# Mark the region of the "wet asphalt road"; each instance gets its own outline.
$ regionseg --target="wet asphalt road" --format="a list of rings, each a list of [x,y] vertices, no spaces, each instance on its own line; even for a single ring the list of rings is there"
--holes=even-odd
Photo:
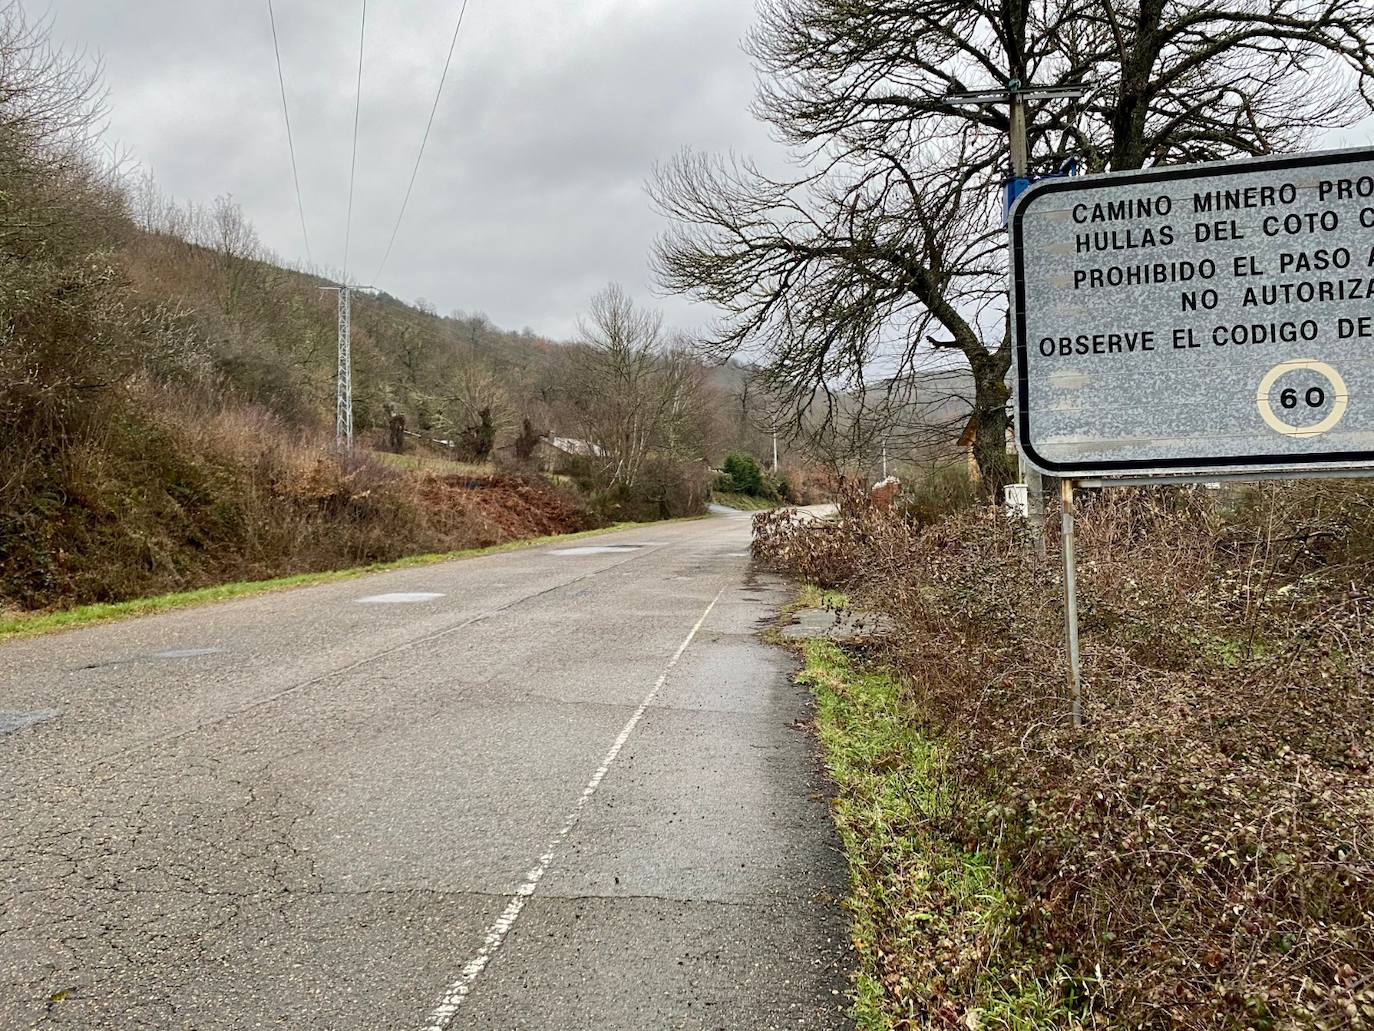
[[[838,902],[846,884],[804,711],[786,654],[757,640],[758,627],[787,599],[781,584],[749,574],[747,517],[719,516],[238,601],[0,646],[0,714],[61,714],[0,736],[0,1028],[156,1029],[497,1029],[629,1031],[843,1028],[847,930]],[[431,594],[429,598],[362,602],[390,594]]]

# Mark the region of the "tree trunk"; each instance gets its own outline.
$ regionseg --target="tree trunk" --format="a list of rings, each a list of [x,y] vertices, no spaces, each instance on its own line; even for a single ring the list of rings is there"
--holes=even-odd
[[[1006,362],[989,353],[986,361],[973,362],[973,369],[975,393],[973,415],[976,434],[974,444],[974,458],[978,466],[982,489],[996,502],[1000,503],[1005,485],[1013,480],[1012,464],[1006,445],[1006,436],[1009,423],[1007,406],[1010,393],[1005,383]]]

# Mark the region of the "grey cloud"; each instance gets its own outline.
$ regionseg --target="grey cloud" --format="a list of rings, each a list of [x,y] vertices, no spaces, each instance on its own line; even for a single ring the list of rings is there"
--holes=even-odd
[[[401,297],[425,297],[442,309],[482,309],[501,325],[567,336],[590,293],[612,278],[649,300],[645,257],[661,224],[642,191],[653,164],[685,146],[767,155],[776,148],[746,110],[753,93],[753,72],[738,43],[753,18],[752,5],[735,0],[594,0],[470,1],[462,39],[405,224],[380,285]],[[104,0],[51,0],[55,31],[61,42],[102,52],[112,93],[112,136],[150,167],[169,194],[200,201],[230,192],[243,204],[267,245],[288,259],[304,262],[264,0],[143,0],[117,5]],[[388,4],[372,2],[370,12],[350,267],[354,278],[370,278],[385,249],[432,98],[458,6],[453,0],[418,0]],[[360,4],[320,0],[275,0],[315,262],[336,269],[342,260]],[[710,315],[673,298],[660,302],[679,325],[703,320]]]
[[[442,309],[483,309],[500,325],[565,337],[590,294],[611,278],[648,300],[647,251],[662,225],[642,191],[653,164],[688,146],[710,152],[735,150],[776,166],[781,153],[747,112],[755,76],[738,43],[754,18],[753,3],[740,0],[470,0],[468,18],[416,193],[381,286],[403,298],[425,297]],[[204,202],[226,191],[240,199],[268,245],[288,259],[304,261],[264,0],[49,0],[58,38],[103,53],[113,96],[112,135],[151,167],[168,193]],[[457,0],[371,0],[352,253],[356,278],[372,277],[391,231],[458,8]],[[316,263],[337,269],[342,259],[359,11],[357,0],[275,0]],[[660,303],[680,326],[708,320],[710,313],[670,298]],[[1373,121],[1318,142],[1325,146],[1369,144]]]

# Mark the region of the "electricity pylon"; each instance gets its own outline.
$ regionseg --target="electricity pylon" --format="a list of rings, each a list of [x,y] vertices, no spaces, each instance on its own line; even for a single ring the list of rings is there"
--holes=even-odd
[[[353,398],[351,340],[351,294],[358,289],[371,289],[365,287],[359,288],[342,284],[335,287],[321,288],[326,291],[336,292],[338,296],[338,357],[336,387],[336,442],[342,448],[351,448],[353,437]]]

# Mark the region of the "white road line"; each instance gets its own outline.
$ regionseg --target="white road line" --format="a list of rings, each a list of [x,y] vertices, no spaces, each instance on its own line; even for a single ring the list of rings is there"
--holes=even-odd
[[[637,726],[724,592],[723,587],[712,600],[674,654],[647,695],[625,725],[579,797],[564,823],[552,840],[548,849],[530,870],[503,912],[487,931],[482,947],[463,968],[431,1015],[423,1031],[447,1031],[476,981],[505,940],[527,902],[554,860],[558,847],[576,826],[584,810]]]

